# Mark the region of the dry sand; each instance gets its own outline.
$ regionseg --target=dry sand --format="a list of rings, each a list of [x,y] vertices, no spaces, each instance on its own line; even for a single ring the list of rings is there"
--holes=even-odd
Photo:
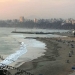
[[[34,74],[35,75],[40,75],[38,74],[47,75],[68,75],[73,72],[72,67],[73,66],[75,65],[75,59],[74,61],[75,57],[75,49],[74,51],[75,48],[72,48],[71,45],[72,43],[74,46],[75,47],[75,38],[71,37],[62,37],[64,38],[60,37],[62,38],[40,38],[36,39],[42,41],[47,44],[46,45],[47,48],[44,56],[42,56],[32,61],[24,63],[24,64],[19,67],[19,68],[27,71]],[[73,53],[71,57],[69,57],[69,53],[72,49],[73,50]],[[69,63],[67,63],[67,60],[69,60]]]

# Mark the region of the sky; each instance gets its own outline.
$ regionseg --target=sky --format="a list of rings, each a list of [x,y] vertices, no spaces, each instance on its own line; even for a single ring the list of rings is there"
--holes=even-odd
[[[2,19],[6,20],[4,19],[18,19],[21,17],[19,16],[24,16],[24,18],[29,19],[34,19],[35,18],[40,19],[45,18],[43,19],[57,18],[61,18],[66,19],[71,18],[75,19],[75,0],[0,0],[0,21]]]

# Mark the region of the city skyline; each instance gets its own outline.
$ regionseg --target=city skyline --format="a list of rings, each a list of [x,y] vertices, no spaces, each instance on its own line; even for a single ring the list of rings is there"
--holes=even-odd
[[[42,18],[46,19],[47,17],[47,19],[52,18],[65,18],[63,19],[74,18],[75,20],[75,8],[74,10],[75,4],[75,0],[15,0],[17,1],[9,0],[1,0],[0,3],[0,19],[4,19],[2,20],[9,19],[17,19],[21,16],[25,16],[23,17],[30,19],[28,18],[32,19],[37,18],[38,19]]]

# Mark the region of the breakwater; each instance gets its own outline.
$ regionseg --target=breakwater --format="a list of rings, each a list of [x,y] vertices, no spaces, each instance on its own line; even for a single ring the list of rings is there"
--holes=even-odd
[[[52,32],[27,32],[17,31],[13,31],[10,33],[17,33],[28,34],[55,34]]]

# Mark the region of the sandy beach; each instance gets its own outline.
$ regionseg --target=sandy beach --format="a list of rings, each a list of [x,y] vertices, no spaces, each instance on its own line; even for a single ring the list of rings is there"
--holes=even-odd
[[[47,47],[45,54],[44,52],[45,55],[31,61],[27,62],[26,62],[19,67],[21,69],[26,70],[26,71],[31,73],[35,75],[40,75],[38,74],[47,75],[68,75],[72,73],[73,73],[72,66],[74,66],[75,64],[75,59],[74,61],[75,57],[75,49],[74,51],[75,48],[72,48],[71,45],[72,43],[74,46],[75,47],[75,38],[71,37],[62,37],[60,38],[37,38],[37,40],[44,42],[46,45],[46,49]],[[72,49],[73,50],[73,55],[72,53],[71,57],[69,57],[69,53]]]
[[[31,74],[38,75],[73,75],[75,74],[73,69],[72,71],[72,67],[75,66],[75,49],[74,51],[75,47],[75,37],[74,39],[73,34],[70,34],[66,32],[67,33],[55,33],[59,35],[68,36],[66,37],[62,37],[62,36],[60,37],[56,35],[58,37],[53,37],[54,35],[51,37],[50,37],[51,35],[35,35],[37,36],[39,36],[39,38],[34,39],[30,38],[28,39],[26,38],[25,40],[26,35],[27,37],[31,37],[32,35],[34,38],[35,34],[34,36],[33,35],[21,34],[13,34],[9,32],[7,33],[6,34],[2,28],[3,32],[4,33],[0,33],[1,38],[0,40],[1,44],[0,45],[1,51],[0,51],[2,56],[3,55],[4,55],[4,56],[5,59],[7,55],[8,56],[13,53],[15,53],[15,51],[19,50],[20,46],[20,42],[23,42],[21,41],[25,42],[27,50],[29,51],[21,57],[16,61],[14,63],[8,64],[13,66],[15,67],[17,66],[19,69],[24,70],[27,72],[30,72]],[[11,73],[14,74],[18,71],[15,70],[10,70]],[[70,52],[73,51],[71,55],[72,56],[69,56],[69,52]],[[8,52],[4,52],[7,50]],[[73,48],[72,46],[73,43]],[[6,55],[5,55],[4,54],[6,53]],[[14,65],[15,63],[16,65]],[[5,51],[2,51],[3,50]]]

